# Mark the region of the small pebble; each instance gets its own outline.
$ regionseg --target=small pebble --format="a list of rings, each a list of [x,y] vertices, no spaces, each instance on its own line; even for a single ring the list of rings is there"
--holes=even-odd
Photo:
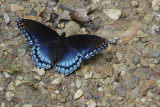
[[[10,91],[14,91],[15,89],[14,84],[15,83],[11,82],[10,83],[8,86],[8,90]]]
[[[116,58],[117,56],[118,60],[122,60],[123,56],[124,55],[119,52],[116,52]]]
[[[0,87],[0,91],[3,91],[5,89],[2,87]]]
[[[16,80],[15,83],[16,86],[18,86],[22,85],[22,81],[18,80]]]
[[[3,13],[3,15],[5,23],[9,24],[8,23],[10,22],[10,18],[8,14],[7,13]]]
[[[152,0],[152,9],[155,11],[159,11],[160,9],[160,0]]]
[[[91,99],[87,101],[86,104],[87,105],[89,105],[86,107],[96,107],[96,103]]]
[[[58,78],[54,80],[53,80],[51,84],[58,84],[62,81],[60,80],[62,79]]]
[[[160,27],[158,25],[154,24],[152,27],[151,32],[151,34],[155,34],[155,33],[160,31]]]
[[[150,56],[149,54],[149,58],[156,58],[160,56],[160,50],[156,50],[152,52]]]
[[[92,72],[88,72],[90,73],[87,73],[84,75],[85,79],[91,79],[93,77],[93,73]]]
[[[112,44],[116,44],[117,42],[117,40],[112,38],[108,38],[110,39],[108,41]]]
[[[18,55],[19,57],[23,57],[26,53],[26,50],[24,49],[17,49],[18,51]]]
[[[131,1],[131,5],[134,7],[137,7],[139,5],[138,1]]]
[[[134,65],[137,65],[140,61],[139,55],[134,55],[131,60]]]
[[[9,73],[5,72],[4,73],[4,74],[6,78],[6,79],[10,78],[10,77]]]
[[[65,24],[64,23],[60,23],[59,25],[58,23],[58,28],[62,28],[61,29],[65,28]]]
[[[124,86],[120,85],[118,87],[118,91],[119,95],[123,97],[126,96],[126,88]]]
[[[76,99],[76,100],[80,98],[83,94],[83,91],[80,89],[78,89],[76,93],[74,95],[74,99]]]
[[[108,9],[104,11],[107,15],[108,17],[114,20],[118,20],[119,19],[121,15],[121,11],[116,9]]]
[[[62,97],[60,100],[60,102],[64,103],[67,102],[67,98],[66,97]]]
[[[8,93],[7,91],[5,96],[8,101],[13,100],[11,99],[15,96],[14,95],[12,92],[8,91]]]
[[[11,11],[13,11],[16,12],[14,11],[24,10],[24,7],[20,6],[16,4],[11,4],[10,7],[11,7]]]
[[[76,82],[76,87],[79,88],[81,87],[81,80],[77,79]]]
[[[45,74],[45,70],[43,69],[39,69],[35,67],[34,67],[33,71],[37,72],[39,74],[37,75],[43,76]]]
[[[41,77],[37,75],[33,78],[39,81],[41,80]]]
[[[130,77],[129,84],[128,84],[131,89],[137,88],[135,87],[138,86],[140,79],[140,78],[134,75],[131,75]]]
[[[86,96],[88,100],[89,99],[92,99],[93,97],[92,93],[91,92],[87,92]]]

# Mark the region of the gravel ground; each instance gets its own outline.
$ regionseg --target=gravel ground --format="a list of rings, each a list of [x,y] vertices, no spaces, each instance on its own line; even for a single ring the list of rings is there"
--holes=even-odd
[[[160,0],[92,0],[65,0],[61,3],[71,7],[78,8],[82,8],[89,6],[93,3],[99,3],[98,7],[97,7],[87,15],[93,20],[82,25],[74,21],[63,21],[58,22],[58,28],[55,30],[59,33],[65,32],[69,35],[84,33],[88,33],[97,35],[106,38],[109,42],[108,48],[99,54],[88,60],[83,62],[80,68],[71,75],[67,76],[60,74],[54,68],[50,70],[44,71],[45,70],[35,68],[31,58],[31,49],[17,27],[16,22],[19,19],[23,18],[35,20],[42,22],[40,14],[45,8],[46,2],[42,0],[1,0],[0,3],[0,78],[0,107],[55,107],[59,106],[64,107],[68,106],[75,107],[127,107],[160,107]],[[53,28],[53,21],[48,21],[43,23]],[[63,14],[63,10],[60,9],[55,13],[59,15]],[[6,62],[10,65],[10,67],[6,66]],[[15,70],[12,70],[13,66]]]

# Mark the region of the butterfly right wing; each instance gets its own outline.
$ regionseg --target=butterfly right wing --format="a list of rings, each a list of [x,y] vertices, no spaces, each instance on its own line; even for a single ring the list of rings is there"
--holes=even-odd
[[[108,47],[108,43],[107,40],[98,36],[85,34],[78,34],[80,35],[76,35],[70,36],[66,38],[67,40],[68,45],[69,45],[75,49],[80,54],[83,59],[88,59],[96,54],[101,51],[107,48]]]
[[[52,29],[45,25],[40,23],[33,20],[23,19],[22,19],[18,21],[17,24],[18,28],[21,30],[27,39],[29,43],[29,45],[33,45],[32,46],[36,44],[39,44],[47,42],[51,42],[55,41],[60,37],[59,34]]]

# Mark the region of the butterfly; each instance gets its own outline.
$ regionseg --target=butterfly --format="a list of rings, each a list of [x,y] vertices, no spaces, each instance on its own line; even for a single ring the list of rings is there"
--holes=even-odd
[[[29,44],[32,48],[32,58],[37,68],[50,69],[52,68],[55,63],[56,63],[56,70],[61,73],[65,75],[68,75],[75,71],[80,65],[82,61],[82,59],[88,59],[96,54],[101,51],[107,48],[108,47],[108,43],[106,39],[94,35],[82,34],[74,35],[67,37],[66,37],[65,33],[62,33],[61,36],[55,31],[49,27],[36,21],[32,20],[24,19],[20,19],[17,23],[17,25],[20,30],[25,36]]]

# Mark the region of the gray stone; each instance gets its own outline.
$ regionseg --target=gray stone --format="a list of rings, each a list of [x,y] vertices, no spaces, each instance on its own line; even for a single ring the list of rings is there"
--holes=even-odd
[[[89,99],[92,99],[93,97],[92,93],[91,92],[87,92],[86,96],[88,100]]]
[[[129,84],[128,84],[131,89],[137,88],[135,87],[139,84],[140,78],[134,75],[131,75],[130,77]]]
[[[7,13],[3,13],[3,15],[5,23],[9,24],[8,23],[10,22],[10,18],[8,14]]]
[[[140,61],[139,55],[134,55],[136,56],[133,56],[131,60],[133,64],[137,65]]]
[[[158,50],[156,50],[151,53],[152,54],[148,56],[151,58],[156,58],[160,56],[160,49]]]
[[[26,53],[26,50],[24,49],[17,49],[18,51],[18,55],[19,57],[23,57]]]
[[[126,95],[126,88],[124,86],[120,85],[118,87],[118,94],[123,97],[127,96]]]

